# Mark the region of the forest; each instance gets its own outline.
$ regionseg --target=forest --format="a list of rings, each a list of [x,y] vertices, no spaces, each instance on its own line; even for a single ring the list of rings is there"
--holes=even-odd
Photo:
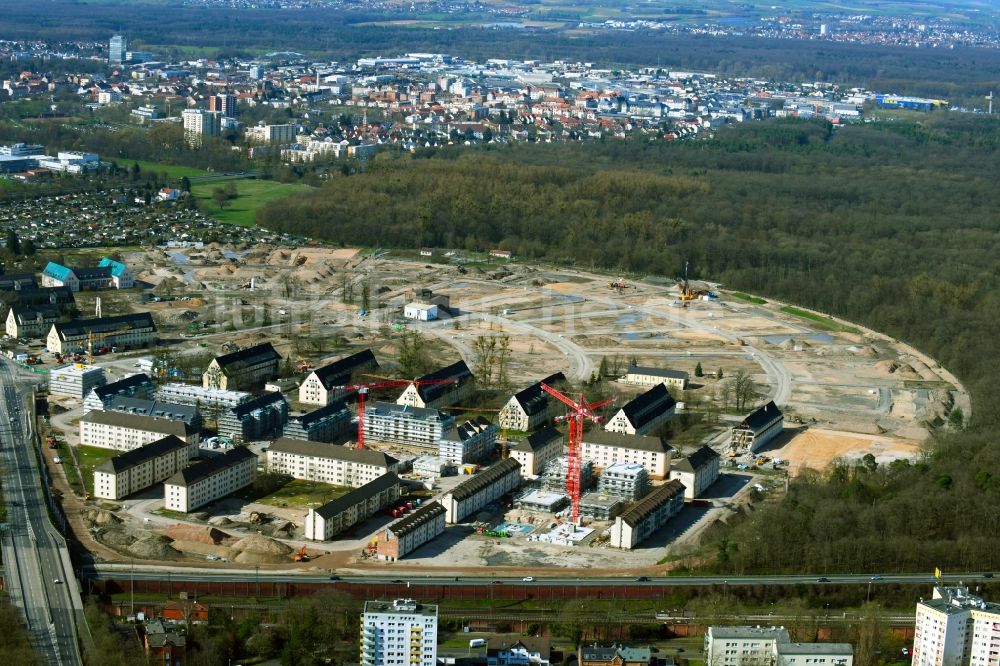
[[[942,432],[927,458],[914,464],[848,467],[794,481],[787,501],[761,507],[738,527],[717,534],[712,567],[722,571],[919,571],[935,565],[966,569],[1000,567],[1000,451],[993,438],[1000,402],[994,379],[1000,369],[1000,263],[1000,199],[998,155],[1000,123],[989,118],[951,115],[930,116],[918,123],[879,123],[838,128],[819,122],[780,120],[728,128],[710,142],[610,142],[582,145],[523,145],[377,156],[360,175],[339,175],[312,194],[269,204],[258,213],[258,222],[269,228],[315,236],[348,245],[415,248],[422,246],[509,249],[523,259],[671,277],[680,274],[688,260],[693,275],[723,282],[727,287],[785,300],[851,319],[915,345],[957,374],[973,393],[974,415],[962,432]]]

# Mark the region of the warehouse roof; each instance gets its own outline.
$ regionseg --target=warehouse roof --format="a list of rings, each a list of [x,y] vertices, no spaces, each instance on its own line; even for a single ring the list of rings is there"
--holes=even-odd
[[[229,450],[224,453],[195,464],[178,472],[165,481],[165,484],[180,486],[189,486],[208,477],[251,459],[256,460],[256,456],[249,448],[239,446]]]
[[[382,452],[369,449],[356,449],[327,443],[306,441],[283,437],[276,440],[269,448],[269,453],[282,453],[347,461],[357,463],[384,467],[388,467],[397,463],[397,459]]]
[[[118,473],[147,461],[190,446],[185,442],[174,435],[170,435],[143,446],[110,458],[93,470],[97,471],[111,474]]]
[[[98,411],[90,411],[79,421],[160,433],[167,435],[175,435],[179,437],[184,437],[195,432],[192,427],[181,421],[120,412]]]
[[[508,458],[495,464],[456,486],[448,494],[456,501],[461,501],[473,496],[487,488],[499,479],[510,473],[517,472],[521,466],[519,462],[512,458]]]
[[[367,484],[355,489],[340,497],[331,501],[316,509],[314,511],[325,519],[329,519],[357,504],[375,496],[393,486],[400,484],[400,478],[395,474],[390,472],[382,475]]]

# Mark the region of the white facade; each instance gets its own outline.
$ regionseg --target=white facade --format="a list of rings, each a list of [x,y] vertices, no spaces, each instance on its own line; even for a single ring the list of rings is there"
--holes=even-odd
[[[621,382],[628,384],[652,387],[661,382],[669,388],[678,391],[687,390],[688,373],[681,371],[672,371],[632,365]]]
[[[249,485],[254,480],[257,464],[257,456],[245,447],[236,447],[223,454],[198,463],[180,471],[164,482],[164,507],[169,510],[187,513]]]
[[[398,442],[413,445],[424,445],[435,448],[437,443],[451,427],[454,422],[454,418],[435,409],[416,408],[381,402],[366,404],[364,419],[365,438],[370,441]]]
[[[366,601],[361,618],[360,666],[437,666],[437,606],[423,605],[408,599],[398,599],[392,602]]]
[[[385,474],[397,471],[397,460],[383,453],[369,449],[361,450],[331,444],[279,438],[266,452],[269,472],[289,475],[294,478],[329,484],[359,488]]]
[[[200,145],[206,136],[219,136],[221,129],[221,113],[206,111],[198,109],[185,109],[182,115],[185,138],[189,145],[196,146]]]
[[[740,626],[720,627],[712,626],[704,636],[705,666],[853,666],[853,646],[845,643],[792,643],[785,627],[758,627]]]
[[[442,496],[439,501],[446,511],[445,519],[447,523],[454,524],[477,512],[518,487],[521,482],[520,464],[516,460],[509,458],[498,463],[463,482]]]
[[[652,479],[661,480],[666,478],[669,472],[672,449],[657,438],[645,436],[625,435],[594,430],[585,434],[581,447],[581,459],[591,461],[600,469],[619,463],[638,463],[644,465]]]
[[[718,478],[720,471],[720,456],[708,446],[703,446],[691,455],[674,461],[670,470],[669,477],[680,481],[685,487],[685,500],[692,500],[702,495]]]
[[[82,399],[95,387],[106,384],[104,369],[97,366],[89,366],[81,364],[69,364],[52,370],[49,374],[49,390],[52,395],[59,395]]]
[[[431,321],[437,319],[439,313],[437,305],[417,303],[410,303],[404,307],[404,317],[411,319],[422,321]]]
[[[116,412],[92,411],[79,420],[80,444],[123,451],[130,451],[146,445],[169,435],[173,435],[187,442],[193,450],[198,448],[199,440],[199,433],[181,421]]]
[[[118,456],[95,469],[93,481],[94,497],[101,499],[117,500],[144,489],[165,480],[185,467],[189,461],[193,449],[181,440],[174,438],[165,438]]]
[[[368,518],[400,498],[400,480],[395,474],[387,474],[353,491],[318,508],[309,508],[304,521],[304,538],[320,541],[328,540],[353,525]]]
[[[920,601],[916,607],[912,660],[913,666],[995,666],[998,661],[997,653],[1000,649],[1000,604],[990,603],[970,594],[966,588],[935,587],[932,599]]]
[[[245,134],[246,142],[260,144],[287,144],[294,143],[296,139],[296,126],[291,124],[283,124],[281,125],[263,125],[247,127]]]
[[[553,428],[545,428],[534,433],[524,440],[510,447],[509,456],[521,463],[523,475],[533,477],[542,473],[550,462],[560,456],[564,450],[563,435]]]

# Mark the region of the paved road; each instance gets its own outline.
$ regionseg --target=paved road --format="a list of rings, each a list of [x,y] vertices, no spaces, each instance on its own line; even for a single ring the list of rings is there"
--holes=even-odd
[[[17,604],[23,611],[32,643],[49,664],[82,664],[77,639],[77,621],[82,612],[82,604],[64,540],[50,523],[44,485],[32,443],[33,427],[30,401],[26,401],[9,364],[0,359],[0,455],[3,489],[8,511],[8,521],[3,540],[4,559],[8,570],[8,585]]]

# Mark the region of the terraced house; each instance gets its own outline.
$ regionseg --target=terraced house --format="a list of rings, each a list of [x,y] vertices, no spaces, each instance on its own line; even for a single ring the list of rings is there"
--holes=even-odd
[[[252,483],[256,473],[257,457],[254,453],[245,447],[235,447],[224,453],[193,465],[178,472],[164,482],[164,507],[170,511],[189,512],[236,491]]]
[[[186,442],[175,436],[168,436],[113,457],[94,469],[94,497],[101,499],[117,500],[150,487],[166,479],[187,466],[192,449]]]
[[[326,405],[339,398],[346,396],[350,392],[333,388],[348,385],[363,373],[376,371],[379,367],[379,363],[369,348],[357,353],[311,371],[299,388],[299,402],[305,404]]]
[[[670,420],[675,413],[676,403],[664,384],[659,383],[626,404],[613,416],[609,420],[605,427],[606,431],[632,435],[644,435]]]
[[[552,397],[540,387],[543,383],[551,387],[557,388],[565,383],[565,376],[561,371],[539,381],[514,394],[507,402],[501,410],[499,416],[500,426],[505,429],[519,431],[530,431],[550,423],[552,419],[564,411],[562,403]]]
[[[369,449],[359,450],[331,444],[290,439],[282,437],[276,440],[267,451],[268,470],[273,473],[285,474],[297,479],[358,488],[385,474],[398,472],[398,461],[387,454]]]
[[[258,387],[278,376],[278,363],[282,358],[269,342],[216,357],[211,361],[203,376],[203,387],[207,389],[246,390]]]
[[[136,313],[117,316],[88,319],[75,319],[68,322],[57,322],[52,325],[46,340],[47,347],[50,352],[62,354],[86,352],[89,341],[93,341],[95,347],[137,348],[146,346],[155,339],[157,330],[150,313]]]

